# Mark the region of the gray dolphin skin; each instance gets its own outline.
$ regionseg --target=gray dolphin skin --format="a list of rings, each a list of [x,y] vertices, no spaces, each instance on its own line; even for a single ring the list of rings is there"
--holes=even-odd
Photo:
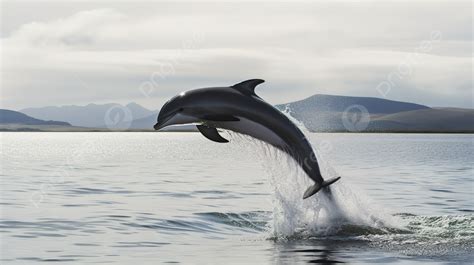
[[[228,130],[247,135],[267,143],[287,153],[300,165],[309,178],[316,183],[307,189],[303,196],[303,200],[315,194],[322,188],[328,186],[340,179],[340,177],[324,180],[320,172],[319,166],[311,145],[303,133],[288,117],[256,95],[254,91],[256,86],[265,81],[260,79],[251,79],[229,87],[216,87],[196,89],[184,92],[174,97],[164,104],[158,116],[157,123],[154,127],[156,131],[171,125],[186,124],[195,124],[201,133],[210,140],[221,143],[229,142],[218,133],[217,128]]]

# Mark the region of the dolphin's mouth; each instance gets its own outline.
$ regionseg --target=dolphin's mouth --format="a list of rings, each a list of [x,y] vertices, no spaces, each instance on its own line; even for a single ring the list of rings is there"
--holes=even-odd
[[[159,130],[167,126],[167,122],[173,118],[175,114],[176,113],[173,113],[167,116],[162,119],[159,119],[157,123],[154,125],[154,129],[157,130]]]
[[[158,123],[157,123],[152,127],[156,130],[160,130],[161,128],[160,124]]]

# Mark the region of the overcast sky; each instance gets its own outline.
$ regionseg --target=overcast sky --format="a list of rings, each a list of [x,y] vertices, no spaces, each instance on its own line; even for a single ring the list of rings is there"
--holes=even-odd
[[[201,1],[173,3],[150,1],[144,2],[126,1],[119,4],[109,1],[48,2],[42,1],[2,1],[1,50],[1,107],[18,110],[27,107],[116,102],[121,103],[136,102],[152,109],[158,109],[169,97],[188,89],[210,86],[226,86],[251,78],[261,78],[267,80],[256,92],[271,103],[282,103],[301,99],[316,94],[327,94],[380,97],[435,106],[473,107],[473,31],[471,2],[442,1],[364,2],[345,1],[341,2],[326,1],[290,3],[206,2]]]

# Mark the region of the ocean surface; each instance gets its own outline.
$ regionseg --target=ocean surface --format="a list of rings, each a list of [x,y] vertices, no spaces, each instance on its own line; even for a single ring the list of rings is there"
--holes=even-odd
[[[227,144],[213,143],[196,133],[100,132],[87,133],[3,132],[1,136],[0,235],[0,264],[96,264],[300,264],[311,263],[334,264],[338,263],[359,264],[375,263],[408,264],[468,264],[474,260],[474,204],[473,185],[474,135],[412,134],[308,134],[314,145],[325,177],[340,175],[342,179],[333,185],[330,192],[321,192],[305,201],[301,199],[310,182],[294,162],[279,151],[250,138],[227,132],[223,135],[232,141]]]

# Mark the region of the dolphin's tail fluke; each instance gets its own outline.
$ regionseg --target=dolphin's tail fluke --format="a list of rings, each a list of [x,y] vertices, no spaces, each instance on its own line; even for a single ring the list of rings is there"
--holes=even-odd
[[[309,187],[305,192],[303,196],[303,199],[310,197],[315,194],[321,189],[330,185],[339,180],[341,177],[338,176],[324,181],[321,183],[316,183],[312,186]]]

